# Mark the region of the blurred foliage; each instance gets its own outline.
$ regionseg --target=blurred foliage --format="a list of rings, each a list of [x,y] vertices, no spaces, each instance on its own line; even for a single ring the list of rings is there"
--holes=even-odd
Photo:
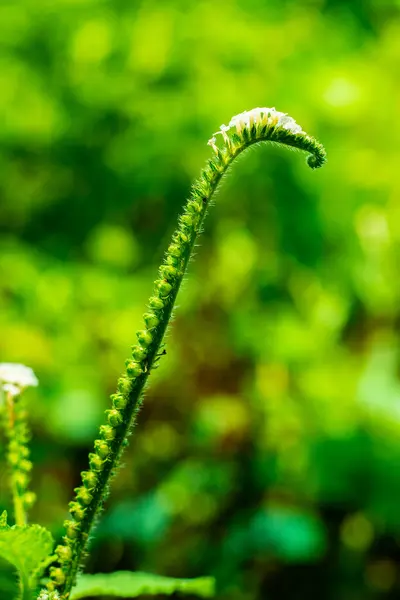
[[[221,123],[243,110],[267,105],[287,112],[328,147],[329,164],[318,173],[305,168],[304,157],[266,146],[248,153],[226,181],[210,214],[168,338],[167,356],[152,379],[124,466],[116,478],[89,564],[90,571],[142,569],[173,576],[217,575],[220,600],[288,599],[376,600],[398,598],[400,583],[396,564],[400,558],[400,393],[399,364],[400,283],[399,120],[400,1],[396,0],[237,0],[228,1],[148,0],[2,0],[0,7],[0,359],[32,365],[41,380],[40,389],[29,392],[33,427],[34,488],[39,498],[32,517],[59,536],[67,504],[118,375],[135,337],[160,259],[190,185],[210,151],[205,142]],[[4,461],[1,465],[0,505],[9,508]]]
[[[204,598],[214,597],[215,593],[214,579],[205,577],[194,579],[177,579],[139,572],[120,571],[106,574],[100,573],[92,575],[86,574],[80,576],[71,596],[71,600],[78,600],[89,597],[108,597],[133,598],[147,596],[152,597],[161,595],[172,596],[177,593]]]

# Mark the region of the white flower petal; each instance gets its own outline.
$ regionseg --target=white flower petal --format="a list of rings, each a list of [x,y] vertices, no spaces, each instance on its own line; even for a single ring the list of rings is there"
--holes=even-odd
[[[301,128],[296,122],[293,118],[288,115],[284,114],[283,116],[279,117],[278,123],[277,125],[283,128],[288,130],[293,133],[298,133],[303,132]]]
[[[3,388],[4,392],[8,393],[12,398],[17,396],[20,395],[21,391],[21,389],[15,385],[11,383],[5,383],[7,384],[3,384]]]
[[[36,387],[38,384],[38,380],[32,369],[24,365],[15,363],[0,363],[0,382],[2,383],[4,389],[4,384],[12,384],[21,388],[30,387]]]
[[[58,592],[56,591],[50,592],[46,590],[42,590],[38,598],[38,600],[60,600],[60,596]]]
[[[258,107],[249,111],[245,111],[232,117],[228,126],[224,125],[221,125],[220,130],[213,135],[221,134],[226,142],[230,140],[227,133],[233,127],[240,134],[244,128],[249,128],[254,125],[273,126],[280,127],[289,131],[294,134],[302,133],[301,127],[296,123],[294,119],[285,113],[278,111],[273,107],[272,108],[262,107]]]

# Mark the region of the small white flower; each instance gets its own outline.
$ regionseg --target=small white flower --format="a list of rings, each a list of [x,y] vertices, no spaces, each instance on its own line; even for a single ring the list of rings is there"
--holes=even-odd
[[[279,126],[290,131],[295,134],[303,132],[301,128],[291,116],[284,114],[280,116],[278,122],[278,126]]]
[[[0,383],[4,390],[6,385],[11,385],[19,389],[19,391],[27,387],[36,387],[38,384],[38,380],[32,369],[21,364],[11,363],[0,363]],[[10,392],[10,388],[6,391]]]
[[[21,393],[21,389],[15,385],[11,383],[5,383],[7,384],[3,384],[3,391],[13,398],[17,396]]]
[[[230,121],[229,126],[231,127],[235,127],[238,133],[240,134],[244,127],[248,127],[249,125],[249,116],[247,112],[243,112],[233,117]]]
[[[225,142],[228,144],[230,143],[229,137],[227,133],[227,131],[229,131],[230,126],[228,125],[227,127],[224,123],[220,126],[220,130],[216,133],[222,134],[223,137]],[[214,135],[216,135],[215,133]]]
[[[220,130],[213,134],[213,138],[209,142],[210,145],[215,144],[215,136],[219,134],[223,137],[225,142],[230,143],[231,139],[229,138],[228,133],[231,128],[235,128],[240,135],[244,128],[250,128],[254,125],[258,126],[277,127],[287,130],[294,134],[302,133],[302,128],[298,125],[294,119],[285,113],[276,110],[276,108],[258,107],[249,111],[245,111],[233,117],[230,121],[228,126],[221,125]]]
[[[216,137],[214,136],[208,140],[207,144],[213,148],[214,152],[218,153],[218,149],[216,145]]]
[[[42,590],[38,598],[38,600],[60,600],[60,596],[58,592],[56,591],[50,592],[46,590]]]

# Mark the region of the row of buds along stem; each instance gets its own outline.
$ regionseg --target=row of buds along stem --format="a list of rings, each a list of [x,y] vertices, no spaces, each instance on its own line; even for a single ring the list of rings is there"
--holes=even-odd
[[[111,408],[106,411],[106,423],[100,426],[98,439],[94,440],[94,449],[89,455],[89,468],[81,474],[83,484],[75,489],[75,496],[69,507],[71,518],[64,523],[65,533],[62,543],[55,549],[59,565],[50,567],[49,592],[58,588],[62,595],[74,583],[68,580],[75,577],[76,567],[84,550],[92,523],[106,496],[110,477],[115,469],[122,449],[126,444],[130,426],[140,403],[140,394],[148,374],[157,362],[161,354],[157,354],[169,319],[173,303],[181,281],[187,260],[205,210],[204,198],[205,190],[200,182],[179,221],[179,226],[167,251],[163,263],[159,269],[159,277],[154,283],[153,295],[149,299],[147,312],[143,315],[144,328],[137,332],[137,344],[132,347],[132,355],[125,363],[125,372],[118,380],[116,393],[111,395]]]
[[[31,508],[35,501],[37,495],[27,489],[30,482],[30,473],[33,466],[31,461],[29,460],[30,452],[28,444],[30,439],[30,432],[27,423],[27,412],[23,405],[23,400],[21,399],[14,405],[14,426],[8,448],[8,462],[11,468],[11,477],[13,481],[15,491],[21,502],[25,513]]]

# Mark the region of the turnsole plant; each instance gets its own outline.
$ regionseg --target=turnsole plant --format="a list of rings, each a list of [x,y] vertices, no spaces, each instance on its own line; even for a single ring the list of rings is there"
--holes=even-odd
[[[82,483],[75,491],[75,496],[69,506],[71,518],[65,522],[65,534],[60,545],[56,547],[54,564],[50,568],[50,577],[46,587],[38,596],[39,600],[74,599],[82,598],[86,595],[118,595],[124,597],[134,597],[141,593],[171,593],[178,591],[193,593],[205,597],[213,595],[212,584],[209,579],[193,580],[186,584],[181,580],[171,580],[143,574],[132,573],[123,575],[115,573],[108,576],[80,576],[77,584],[77,576],[85,557],[89,537],[109,490],[110,481],[115,473],[142,400],[142,393],[150,373],[160,359],[164,335],[170,320],[173,308],[197,238],[201,230],[209,204],[221,180],[237,157],[252,145],[263,142],[273,142],[308,152],[307,164],[313,169],[321,167],[327,158],[322,145],[303,131],[291,117],[272,108],[256,108],[233,117],[227,126],[223,124],[208,142],[213,151],[213,157],[209,159],[199,178],[193,185],[185,207],[159,270],[144,318],[144,326],[137,334],[137,344],[132,347],[132,353],[125,363],[125,371],[118,381],[116,393],[111,396],[111,404],[88,459],[88,469],[82,473]],[[91,584],[93,577],[97,577],[97,587]]]
[[[8,440],[8,447],[7,458],[9,470],[9,479],[13,500],[15,521],[17,525],[25,525],[27,520],[27,511],[32,505],[35,500],[34,494],[28,490],[29,474],[32,468],[32,464],[29,459],[29,451],[28,444],[30,436],[27,420],[27,413],[23,398],[21,396],[25,388],[39,385],[33,370],[23,365],[6,363],[1,363],[0,368],[0,381],[2,385],[6,408],[3,418],[4,429]]]

